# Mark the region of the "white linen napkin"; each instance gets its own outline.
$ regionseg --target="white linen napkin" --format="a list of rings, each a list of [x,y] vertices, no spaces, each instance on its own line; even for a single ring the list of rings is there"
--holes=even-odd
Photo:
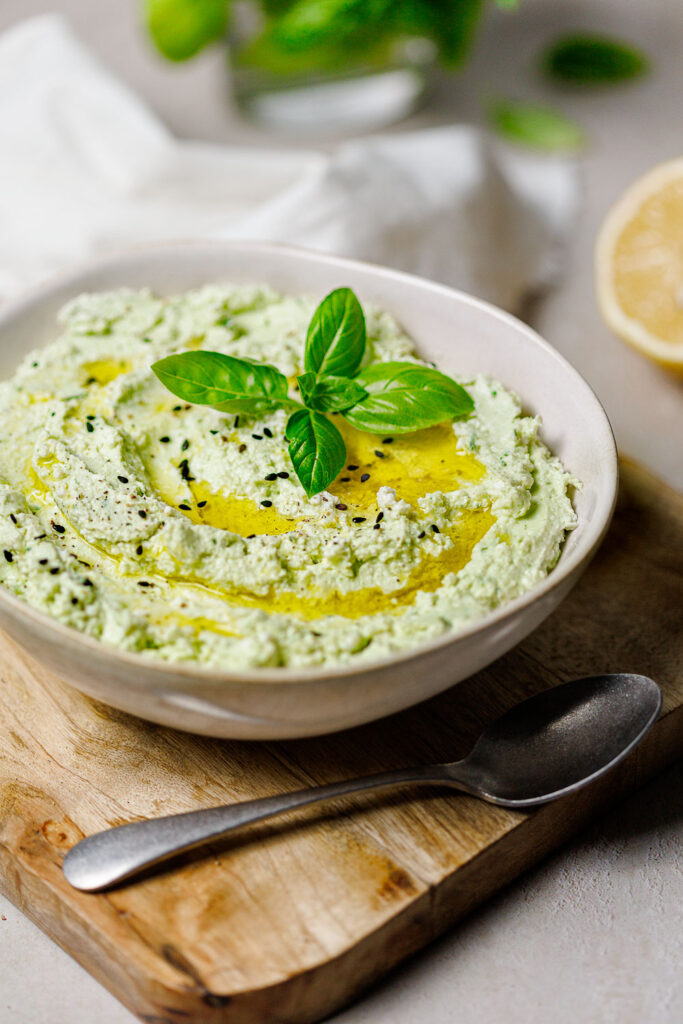
[[[45,15],[22,22],[0,37],[0,299],[73,262],[141,241],[194,237],[249,238],[289,242],[332,253],[383,263],[457,286],[513,309],[527,293],[549,284],[559,267],[564,243],[579,206],[576,166],[564,159],[540,157],[500,146],[477,127],[456,126],[342,142],[331,155],[310,151],[213,145],[176,140],[132,92],[97,64],[58,15]]]

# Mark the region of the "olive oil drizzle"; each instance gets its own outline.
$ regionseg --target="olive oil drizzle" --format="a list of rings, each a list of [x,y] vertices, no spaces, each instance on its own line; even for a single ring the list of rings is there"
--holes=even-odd
[[[225,616],[193,615],[172,609],[156,619],[150,608],[151,621],[191,628],[197,633],[206,631],[229,637],[240,636],[239,626],[230,613],[230,608],[254,609],[286,615],[307,623],[329,615],[352,619],[383,613],[396,613],[414,602],[418,593],[433,593],[443,585],[444,578],[461,570],[469,562],[473,550],[496,520],[488,508],[461,510],[451,528],[443,533],[442,550],[433,553],[429,517],[424,516],[424,552],[417,566],[389,592],[377,586],[344,591],[338,589],[305,595],[273,588],[261,596],[244,589],[223,589],[210,586],[179,570],[175,578],[157,576],[151,564],[144,574],[154,587],[153,593],[138,596],[145,604],[169,589],[219,601],[225,606]],[[337,504],[359,528],[383,530],[376,493],[380,487],[390,487],[419,512],[418,498],[437,491],[453,491],[464,482],[480,480],[486,471],[472,454],[459,451],[456,437],[449,423],[411,434],[389,438],[364,434],[339,421],[346,442],[349,461],[329,490]],[[277,535],[295,530],[309,517],[291,518],[242,496],[216,493],[206,481],[190,479],[183,485],[179,477],[176,493],[169,493],[171,475],[156,469],[151,480],[161,499],[195,522],[250,538],[256,535]],[[120,560],[85,541],[115,573]],[[44,484],[33,473],[34,497],[45,502]],[[229,444],[240,443],[234,435],[226,439]]]

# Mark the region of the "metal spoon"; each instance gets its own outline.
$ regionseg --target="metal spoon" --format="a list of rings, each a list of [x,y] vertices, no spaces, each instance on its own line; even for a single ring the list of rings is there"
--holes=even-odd
[[[467,757],[457,762],[386,772],[241,803],[217,807],[136,822],[101,832],[78,842],[65,857],[62,870],[72,887],[91,892],[111,886],[179,853],[219,839],[239,828],[309,804],[363,791],[390,788],[401,785],[430,784],[449,786],[505,807],[530,808],[579,789],[611,769],[641,741],[659,715],[662,699],[658,686],[648,677],[632,674],[612,674],[579,679],[541,693],[512,708],[484,731]]]

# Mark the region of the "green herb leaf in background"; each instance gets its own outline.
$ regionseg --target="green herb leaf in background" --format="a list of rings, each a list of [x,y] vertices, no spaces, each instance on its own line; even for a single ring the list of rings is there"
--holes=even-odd
[[[562,82],[581,84],[606,84],[620,82],[638,77],[649,71],[649,61],[643,53],[628,44],[604,37],[584,34],[576,34],[557,40],[542,57],[542,69],[551,77]]]
[[[490,124],[496,132],[510,141],[547,152],[576,151],[581,147],[584,141],[583,133],[577,124],[558,112],[546,107],[519,102],[499,101],[493,105],[490,111]]]
[[[289,442],[289,455],[298,478],[302,484],[308,497],[327,489],[343,468],[346,460],[346,447],[341,434],[334,424],[319,412],[306,409],[301,409],[293,413],[288,420],[286,431]]]
[[[164,386],[175,395],[187,402],[211,406],[221,411],[242,412],[256,415],[279,407],[297,404],[288,398],[287,378],[278,370],[269,364],[255,362],[211,351],[182,352],[154,362],[151,369]]]
[[[353,376],[359,368],[365,351],[366,341],[366,331],[364,315],[359,302],[353,291],[348,288],[339,288],[327,295],[314,312],[308,330],[304,355],[304,370],[320,375]]]
[[[327,376],[320,378],[314,373],[305,373],[297,378],[303,403],[307,408],[323,412],[341,411],[350,408],[366,397],[367,393],[356,381],[345,377]]]
[[[356,379],[368,392],[368,397],[343,414],[346,420],[357,429],[373,433],[406,433],[436,425],[441,422],[468,414],[473,410],[473,401],[467,392],[451,378],[434,369],[406,362],[386,362],[368,366]]]
[[[393,0],[294,0],[278,5],[268,0],[267,8],[272,17],[267,19],[264,30],[239,54],[239,63],[268,70],[275,74],[296,75],[315,73],[338,73],[340,69],[356,66],[370,67],[387,55],[387,49],[395,32],[395,15],[406,3]]]
[[[278,19],[272,23],[271,38],[277,45],[290,52],[303,50],[331,42],[337,44],[353,35],[358,29],[368,22],[379,23],[389,12],[397,0],[291,0]]]
[[[144,16],[150,34],[160,52],[168,59],[174,61],[184,61],[194,56],[207,45],[217,39],[224,37],[227,29],[229,0],[145,0]]]
[[[293,77],[386,66],[401,57],[406,40],[416,37],[433,41],[442,62],[451,68],[460,65],[469,52],[487,0],[254,0],[243,6],[256,25],[262,21],[262,29],[244,46],[233,53],[234,64],[268,71],[273,74]],[[144,0],[147,26],[158,49],[171,60],[186,60],[211,42],[225,36],[235,4],[230,0]],[[498,7],[511,9],[518,5],[519,0],[493,0]]]
[[[469,51],[484,8],[484,0],[458,0],[458,2],[443,2],[443,0],[403,0],[395,4],[391,15],[395,20],[396,28],[403,31],[406,35],[430,38],[436,43],[441,59],[448,68],[455,68],[460,66]]]

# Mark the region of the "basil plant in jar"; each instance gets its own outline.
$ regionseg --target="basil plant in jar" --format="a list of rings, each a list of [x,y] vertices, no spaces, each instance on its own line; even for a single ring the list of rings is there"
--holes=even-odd
[[[509,9],[517,6],[518,0],[145,0],[146,25],[157,48],[171,61],[187,60],[214,41],[228,41],[235,100],[246,115],[266,126],[301,134],[342,132],[377,128],[408,115],[424,94],[427,70],[436,61],[451,69],[460,66],[468,54],[480,16],[488,3]]]

